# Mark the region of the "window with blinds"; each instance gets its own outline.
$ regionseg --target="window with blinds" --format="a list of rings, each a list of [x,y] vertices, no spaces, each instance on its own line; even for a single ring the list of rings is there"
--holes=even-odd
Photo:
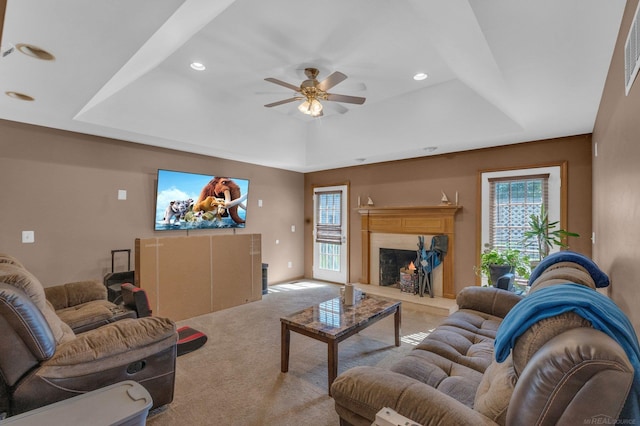
[[[548,210],[548,192],[549,173],[539,175],[513,176],[502,178],[489,178],[489,205],[490,209],[489,226],[489,241],[492,246],[499,249],[517,249],[526,254],[532,259],[539,259],[538,247],[534,244],[528,245],[524,242],[524,232],[529,228],[528,224],[531,214],[539,214],[542,204]]]
[[[316,193],[317,197],[317,207],[316,242],[323,243],[338,244],[342,244],[342,225],[341,221],[342,215],[342,191],[332,191],[330,192],[322,192]]]

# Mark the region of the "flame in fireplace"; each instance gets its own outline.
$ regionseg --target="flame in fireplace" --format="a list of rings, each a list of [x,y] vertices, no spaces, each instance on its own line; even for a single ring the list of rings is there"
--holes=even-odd
[[[416,269],[415,265],[414,264],[412,260],[408,266],[408,269],[411,271],[415,271]]]

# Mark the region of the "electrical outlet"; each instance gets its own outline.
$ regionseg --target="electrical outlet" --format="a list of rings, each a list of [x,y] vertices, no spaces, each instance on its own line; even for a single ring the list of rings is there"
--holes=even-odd
[[[288,268],[292,268],[292,263],[290,260],[288,263]]]
[[[295,232],[296,228],[295,225],[291,225],[291,232]]]
[[[22,243],[34,243],[35,241],[34,231],[22,231]]]
[[[262,207],[263,206],[263,202],[262,199],[259,199],[258,202],[258,207]]]
[[[277,245],[278,245],[280,241],[277,239],[275,241],[276,246]]]
[[[128,191],[120,189],[122,190],[118,190],[118,200],[126,200],[127,198],[127,192]]]

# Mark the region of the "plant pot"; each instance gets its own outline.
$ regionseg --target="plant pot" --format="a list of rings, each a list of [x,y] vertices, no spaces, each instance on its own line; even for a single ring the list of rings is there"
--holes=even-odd
[[[494,286],[500,277],[508,273],[514,273],[514,268],[510,265],[504,265],[490,264],[489,267],[490,276],[489,277],[489,284]]]

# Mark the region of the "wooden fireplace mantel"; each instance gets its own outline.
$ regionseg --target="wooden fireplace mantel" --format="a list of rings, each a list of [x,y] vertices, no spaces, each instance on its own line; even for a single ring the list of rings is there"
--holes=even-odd
[[[448,235],[448,250],[442,262],[443,272],[443,296],[447,298],[455,298],[454,283],[454,256],[455,250],[454,230],[455,224],[454,220],[455,214],[463,207],[451,205],[433,206],[377,207],[365,207],[357,209],[361,216],[362,266],[362,275],[360,283],[370,284],[370,238],[372,233],[408,234],[423,235]]]

